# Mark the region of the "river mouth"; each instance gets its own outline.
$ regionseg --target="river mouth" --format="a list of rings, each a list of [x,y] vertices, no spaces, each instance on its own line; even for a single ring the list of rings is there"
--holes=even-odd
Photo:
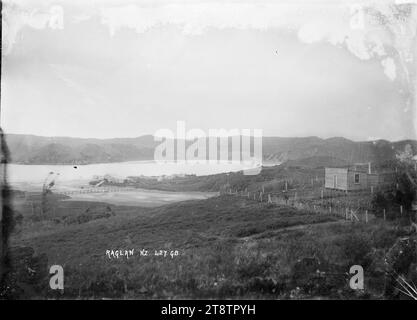
[[[66,195],[64,196],[70,197],[61,201],[101,202],[121,206],[155,207],[182,201],[193,200],[204,200],[218,195],[218,192],[177,191],[168,191],[151,189],[119,187],[115,188],[111,187],[105,188],[93,188],[87,181],[82,180],[62,181],[55,186],[52,190],[53,193]],[[20,182],[11,184],[12,189],[19,190],[28,193],[34,193],[38,194],[42,193],[42,188],[43,184],[38,182]]]
[[[9,183],[43,183],[48,176],[53,174],[57,186],[61,183],[71,183],[75,181],[89,181],[93,180],[95,176],[102,176],[109,175],[115,178],[121,179],[125,179],[130,176],[139,177],[139,176],[150,177],[162,177],[192,175],[201,176],[240,171],[243,170],[253,169],[253,167],[244,165],[240,163],[218,164],[181,163],[181,162],[160,163],[153,161],[128,161],[130,162],[110,163],[104,163],[84,165],[40,165],[12,164],[7,164],[8,178]]]
[[[88,182],[93,181],[95,176],[103,176],[108,175],[123,180],[129,176],[156,177],[165,178],[178,175],[194,175],[198,176],[237,171],[241,170],[242,166],[238,164],[220,165],[211,166],[207,165],[170,163],[162,165],[152,161],[133,161],[129,162],[93,164],[89,165],[30,165],[8,164],[8,181],[12,189],[28,192],[41,193],[45,183],[53,181],[52,193],[65,194],[71,198],[63,201],[78,201],[101,202],[116,205],[154,207],[187,200],[203,200],[217,195],[217,192],[174,191],[152,190],[146,189],[123,190],[123,187],[105,192],[97,190],[90,191],[95,188]]]

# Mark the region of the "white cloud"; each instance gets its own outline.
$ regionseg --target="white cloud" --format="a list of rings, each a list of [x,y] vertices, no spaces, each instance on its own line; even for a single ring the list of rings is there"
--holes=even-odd
[[[399,38],[389,33],[384,26],[372,25],[362,11],[358,2],[345,1],[329,4],[324,1],[312,0],[293,3],[286,2],[219,2],[215,1],[195,2],[176,2],[159,1],[155,3],[143,0],[133,4],[128,0],[119,1],[120,5],[115,6],[116,0],[99,1],[90,0],[85,2],[74,1],[76,9],[70,21],[76,23],[91,18],[94,14],[99,15],[102,23],[107,26],[111,36],[123,28],[130,28],[139,33],[144,33],[154,28],[170,26],[178,26],[185,35],[192,36],[200,35],[212,28],[221,29],[231,28],[241,30],[249,29],[263,31],[271,29],[293,30],[297,33],[299,40],[305,43],[328,42],[333,45],[344,47],[357,58],[364,60],[375,58],[384,59],[388,56],[386,47],[395,45],[407,61],[413,58],[408,49],[414,38],[412,36]],[[58,7],[50,0],[38,0],[38,7],[28,5],[28,1],[23,0],[7,1],[4,9],[3,34],[5,54],[9,54],[20,30],[25,26],[38,29],[49,28],[63,28],[63,9]],[[373,3],[368,1],[364,2],[392,18],[391,8],[387,5],[395,0]],[[382,63],[385,73],[390,79],[395,78],[395,62],[391,59]],[[414,22],[409,29],[413,31]],[[12,3],[24,4],[19,6]],[[62,1],[57,3],[67,3]]]
[[[241,30],[248,29],[263,31],[270,29],[291,29],[297,32],[299,40],[305,43],[328,42],[333,45],[345,47],[348,51],[361,60],[368,60],[373,58],[384,59],[388,56],[386,47],[396,47],[403,52],[405,57],[410,58],[410,54],[407,50],[412,34],[407,38],[394,34],[384,25],[376,23],[374,17],[367,15],[365,10],[356,3],[335,4],[331,5],[324,3],[309,4],[304,2],[296,4],[250,3],[212,3],[176,4],[166,4],[155,6],[140,6],[134,5],[102,8],[100,12],[103,24],[107,25],[112,36],[122,28],[131,28],[141,34],[153,28],[171,25],[179,26],[185,35],[200,35],[211,28],[221,29],[232,28]],[[387,1],[382,4],[368,2],[367,5],[377,10],[388,17],[393,17],[393,11],[389,5],[391,1]],[[385,73],[392,81],[396,76],[396,69],[394,59],[382,61]]]
[[[392,58],[386,58],[382,60],[381,63],[384,69],[384,72],[388,78],[392,81],[395,80],[396,76],[396,67],[394,62]]]
[[[170,25],[176,25],[182,27],[183,32],[191,35],[196,34],[200,34],[209,28],[216,28],[221,29],[228,28],[265,30],[268,28],[282,27],[288,24],[290,19],[294,17],[294,6],[286,5],[263,5],[236,3],[198,3],[194,4],[170,4],[150,7],[133,5],[102,8],[101,11],[102,22],[109,27],[110,33],[114,34],[119,28],[126,27],[134,29],[139,33],[147,32],[151,28]]]
[[[22,9],[21,7],[5,2],[2,15],[2,37],[4,54],[6,55],[10,53],[20,31],[25,26],[35,29],[44,29],[48,27],[52,29],[63,29],[64,25],[64,12],[62,7],[57,5],[53,5],[48,8],[38,9],[40,8]]]
[[[301,36],[303,40],[312,41],[315,36],[334,38],[342,36],[340,29],[345,33],[351,24],[350,1],[325,1],[305,0],[300,2],[279,1],[269,2],[256,1],[240,2],[212,1],[181,3],[170,2],[151,6],[134,4],[114,6],[107,6],[100,9],[102,21],[109,29],[112,34],[117,30],[124,27],[135,29],[140,34],[152,28],[169,25],[175,25],[182,26],[185,33],[190,34],[199,34],[210,28],[222,29],[226,28],[264,30],[272,28],[288,28],[298,30],[302,28]],[[312,27],[314,30],[307,30]],[[314,34],[310,34],[315,30]]]

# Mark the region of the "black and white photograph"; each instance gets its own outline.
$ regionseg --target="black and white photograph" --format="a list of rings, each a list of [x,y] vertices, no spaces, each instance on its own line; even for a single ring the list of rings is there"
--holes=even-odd
[[[193,318],[199,316],[230,315],[244,319],[259,312],[258,300],[417,300],[417,0],[2,0],[1,7],[1,109],[0,113],[1,181],[0,300],[129,300],[164,301],[154,316]],[[195,300],[210,301],[200,308],[192,305]],[[187,306],[174,302],[188,300]]]

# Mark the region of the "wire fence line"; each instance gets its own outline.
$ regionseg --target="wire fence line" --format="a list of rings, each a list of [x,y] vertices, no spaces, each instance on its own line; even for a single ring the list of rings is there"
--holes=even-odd
[[[138,191],[138,189],[137,188],[129,187],[108,187],[104,188],[86,188],[77,190],[63,191],[54,191],[55,194],[66,195],[82,194],[93,193],[102,193],[117,192],[134,191]]]
[[[376,219],[378,215],[383,220],[387,219],[388,213],[393,214],[399,217],[405,215],[404,208],[400,206],[393,208],[388,212],[388,209],[382,208],[378,212],[372,207],[371,198],[373,192],[365,191],[349,193],[342,191],[328,190],[322,188],[318,190],[304,190],[290,189],[281,191],[269,192],[265,192],[262,190],[255,191],[241,190],[223,190],[222,194],[237,196],[269,205],[277,205],[293,207],[302,210],[306,210],[318,214],[329,214],[334,215],[349,221],[367,223]]]

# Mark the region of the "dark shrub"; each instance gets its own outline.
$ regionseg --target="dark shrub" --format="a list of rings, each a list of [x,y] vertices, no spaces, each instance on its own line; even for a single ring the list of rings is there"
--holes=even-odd
[[[361,234],[357,234],[353,233],[348,235],[347,237],[340,241],[339,245],[341,246],[342,255],[348,266],[357,265],[361,265],[364,269],[371,263],[371,259],[370,255],[372,248],[372,241],[368,235]]]

